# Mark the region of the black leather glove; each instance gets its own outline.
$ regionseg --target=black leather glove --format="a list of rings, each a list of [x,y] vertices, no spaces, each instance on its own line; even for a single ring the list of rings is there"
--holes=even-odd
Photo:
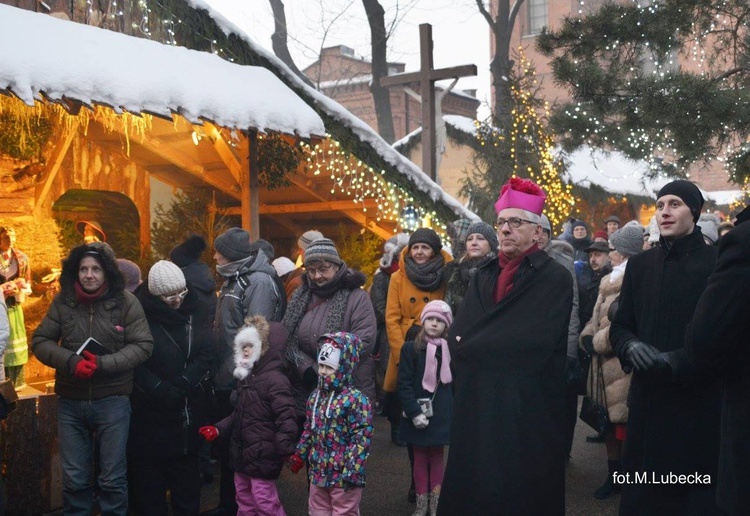
[[[591,356],[595,353],[593,345],[593,335],[586,335],[581,338],[581,343],[586,353]]]
[[[634,340],[626,343],[625,354],[627,359],[637,371],[643,372],[654,368],[661,364],[666,363],[663,357],[660,358],[661,353],[652,346],[640,341]]]
[[[306,389],[310,390],[314,389],[317,385],[318,379],[318,375],[313,366],[306,368],[303,374],[303,384]]]
[[[579,361],[577,357],[572,357],[568,356],[566,362],[566,370],[567,384],[570,385],[576,384],[579,380],[580,376],[580,365]]]

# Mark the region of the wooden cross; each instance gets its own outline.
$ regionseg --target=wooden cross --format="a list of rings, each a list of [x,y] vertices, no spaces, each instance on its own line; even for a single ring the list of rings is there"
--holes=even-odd
[[[435,181],[437,177],[436,165],[436,125],[435,112],[436,112],[434,83],[439,80],[477,75],[477,67],[473,64],[433,70],[433,52],[432,29],[431,24],[420,24],[420,44],[421,68],[419,72],[402,73],[384,77],[380,81],[381,86],[385,87],[420,82],[422,139],[422,169]]]

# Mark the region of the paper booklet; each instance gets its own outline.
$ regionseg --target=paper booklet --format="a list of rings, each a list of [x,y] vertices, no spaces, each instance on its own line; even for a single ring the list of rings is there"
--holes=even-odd
[[[112,352],[102,345],[102,344],[92,337],[89,337],[80,347],[76,352],[76,354],[81,355],[84,350],[92,353],[98,356],[109,354]]]

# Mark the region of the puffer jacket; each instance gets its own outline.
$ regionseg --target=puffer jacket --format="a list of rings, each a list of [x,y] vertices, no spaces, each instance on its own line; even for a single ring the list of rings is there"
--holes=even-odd
[[[150,357],[153,347],[153,341],[143,309],[134,295],[124,290],[124,280],[117,267],[114,255],[107,244],[95,243],[74,248],[64,262],[60,279],[61,291],[54,299],[45,317],[35,331],[32,340],[32,349],[35,356],[44,364],[55,369],[55,394],[72,399],[98,399],[115,395],[129,395],[133,387],[133,370]],[[74,283],[78,281],[78,266],[86,251],[92,248],[98,252],[104,263],[105,277],[108,284],[108,290],[92,303],[79,303],[76,299]],[[75,367],[83,358],[75,353],[88,337],[93,337],[112,353],[97,358],[97,371],[89,378],[84,380],[74,377]]]
[[[405,341],[406,333],[413,324],[419,324],[421,312],[426,304],[434,300],[443,300],[445,296],[445,283],[432,292],[426,292],[418,289],[408,278],[406,274],[405,259],[409,252],[409,246],[402,250],[399,259],[399,270],[392,274],[389,287],[386,308],[386,326],[390,352],[389,361],[383,388],[387,392],[396,392],[398,367],[401,354],[401,349]],[[440,250],[446,264],[453,259],[446,251]]]
[[[246,326],[241,329],[235,340],[235,376],[239,378],[236,404],[232,414],[216,424],[220,436],[230,436],[230,458],[232,469],[252,477],[272,480],[278,478],[283,466],[283,458],[294,453],[296,441],[299,434],[294,401],[289,380],[281,369],[287,333],[283,325],[275,322],[268,323],[261,315],[246,319]],[[253,347],[252,367],[242,367],[242,347],[250,343]],[[242,369],[250,370],[241,374]]]
[[[233,349],[234,337],[243,324],[246,317],[260,314],[269,321],[281,321],[286,305],[286,296],[277,283],[275,270],[264,253],[259,249],[256,254],[241,265],[237,272],[230,277],[224,277],[225,281],[220,290],[216,310],[216,316],[214,321],[216,353],[216,363],[213,373],[213,382],[216,389],[228,390],[234,388],[233,368]]]
[[[614,423],[626,424],[628,415],[627,399],[632,375],[625,374],[618,358],[614,353],[609,340],[610,321],[608,317],[609,308],[619,297],[623,279],[621,275],[613,284],[610,280],[610,273],[601,280],[599,294],[593,310],[593,315],[581,333],[581,342],[585,336],[593,336],[593,345],[596,353],[592,358],[592,368],[589,372],[590,382],[587,386],[587,393],[592,396],[592,387],[598,390],[598,366],[597,361],[601,361],[606,399],[610,421]]]
[[[318,386],[309,397],[306,408],[306,419],[302,435],[297,446],[297,454],[309,463],[309,481],[319,487],[365,487],[365,468],[370,449],[373,431],[371,406],[369,400],[358,390],[352,387],[352,372],[358,361],[361,345],[357,336],[349,333],[338,332],[324,336],[342,351],[338,370],[331,376],[318,379]]]

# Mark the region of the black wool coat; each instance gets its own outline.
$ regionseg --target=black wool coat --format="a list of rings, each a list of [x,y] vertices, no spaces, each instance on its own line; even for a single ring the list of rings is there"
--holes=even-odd
[[[691,235],[675,240],[670,247],[662,238],[658,246],[630,258],[625,271],[618,310],[610,327],[610,341],[626,372],[631,367],[625,356],[626,345],[633,340],[640,340],[666,353],[672,370],[661,368],[641,373],[634,371],[628,398],[629,414],[627,426],[627,438],[623,454],[623,466],[626,471],[662,474],[708,474],[715,480],[718,463],[720,400],[720,386],[717,380],[699,372],[690,365],[683,347],[685,331],[716,262],[717,249],[704,243],[698,227]],[[655,498],[666,492],[662,487],[638,485],[625,487],[621,501],[623,514],[637,513],[644,507],[653,506]]]
[[[134,388],[131,397],[132,410],[129,443],[129,454],[148,459],[170,458],[196,454],[203,441],[197,433],[199,423],[196,419],[195,409],[202,397],[200,382],[207,375],[211,361],[211,343],[193,328],[193,316],[199,308],[199,296],[193,291],[189,291],[179,310],[172,309],[158,297],[148,293],[147,283],[143,283],[135,292],[144,310],[154,342],[154,349],[151,357],[134,370]]]
[[[429,392],[422,387],[422,381],[425,371],[427,355],[425,351],[417,351],[414,346],[414,341],[407,341],[402,348],[398,372],[398,395],[406,417],[401,418],[399,429],[399,436],[402,441],[419,446],[441,446],[449,444],[449,433],[453,400],[452,385],[439,382],[435,393]],[[422,413],[417,400],[421,398],[432,398],[434,416],[430,417],[428,426],[424,429],[417,429],[412,422],[412,418]],[[442,361],[441,351],[438,347],[436,355],[438,365],[437,374],[439,380]]]
[[[750,429],[750,343],[747,338],[750,333],[750,249],[750,223],[743,223],[720,239],[717,265],[708,281],[708,286],[699,300],[691,323],[686,333],[685,349],[691,362],[698,368],[712,370],[723,378],[723,398],[717,496],[719,507],[728,514],[739,515],[750,512]]]
[[[450,329],[448,341],[450,346],[453,372],[454,399],[449,452],[438,512],[443,515],[470,514],[564,514],[565,496],[566,423],[565,410],[565,371],[568,328],[573,299],[573,281],[570,273],[542,250],[525,257],[515,276],[513,290],[496,305],[493,299],[493,291],[501,267],[496,259],[478,269],[471,280],[463,306]]]

